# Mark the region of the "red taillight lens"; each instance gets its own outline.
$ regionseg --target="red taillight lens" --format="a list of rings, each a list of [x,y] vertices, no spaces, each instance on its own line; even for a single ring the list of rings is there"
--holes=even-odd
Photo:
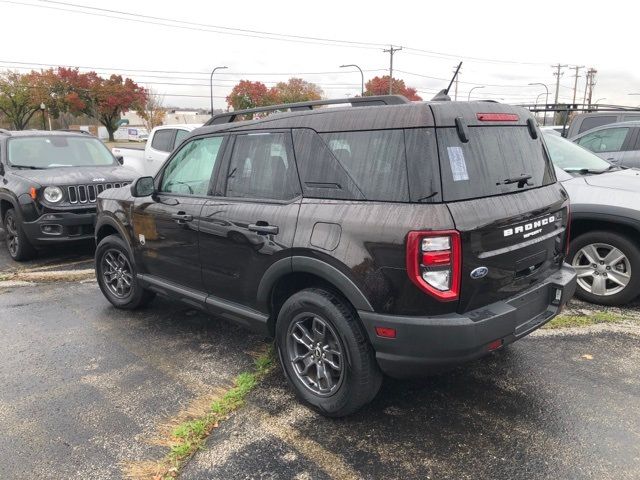
[[[459,232],[454,230],[445,231],[417,231],[409,232],[407,238],[406,263],[407,271],[410,278],[420,289],[441,301],[452,301],[458,299],[460,287],[461,253],[460,236]]]
[[[477,113],[476,116],[479,121],[490,121],[499,122],[518,121],[520,116],[516,114],[498,113]]]
[[[376,335],[380,337],[395,339],[397,334],[396,329],[387,327],[375,327]]]

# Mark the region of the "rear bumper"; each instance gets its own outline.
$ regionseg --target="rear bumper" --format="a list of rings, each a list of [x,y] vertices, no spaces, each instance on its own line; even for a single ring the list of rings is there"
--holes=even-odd
[[[361,311],[359,313],[375,351],[379,366],[386,374],[396,377],[410,377],[423,375],[436,370],[480,357],[490,352],[488,345],[497,340],[502,340],[502,345],[508,345],[543,325],[556,316],[576,290],[576,274],[572,267],[565,263],[561,269],[536,286],[505,300],[462,314],[452,314],[430,317],[395,316]],[[396,329],[396,339],[383,338],[376,335],[375,327],[387,327]],[[555,295],[560,295],[559,301]]]
[[[73,241],[92,240],[94,237],[94,229],[96,217],[96,213],[84,213],[59,212],[55,213],[47,213],[41,216],[33,222],[23,222],[23,229],[31,244],[35,246],[42,246]]]

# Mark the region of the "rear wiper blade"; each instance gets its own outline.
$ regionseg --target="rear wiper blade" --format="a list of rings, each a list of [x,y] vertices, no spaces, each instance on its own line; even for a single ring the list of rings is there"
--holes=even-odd
[[[532,175],[528,174],[524,174],[518,177],[508,178],[503,181],[504,182],[499,182],[495,185],[501,185],[501,184],[505,185],[517,183],[518,184],[518,188],[522,188],[526,185],[528,185],[528,180],[532,179]]]
[[[15,168],[24,169],[29,169],[36,170],[45,169],[41,167],[40,167],[24,165],[19,165],[11,164],[11,167]]]
[[[612,166],[608,168],[603,170],[598,170],[585,168],[577,169],[567,169],[564,171],[571,172],[575,172],[583,175],[590,174],[601,174],[611,169],[611,167],[615,167],[616,166]]]

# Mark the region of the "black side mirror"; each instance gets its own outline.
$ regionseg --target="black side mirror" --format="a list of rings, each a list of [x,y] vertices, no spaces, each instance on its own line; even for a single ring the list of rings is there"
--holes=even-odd
[[[155,187],[154,178],[149,176],[145,177],[141,177],[137,179],[132,183],[131,188],[131,195],[134,197],[146,197],[155,194]]]
[[[123,156],[117,156],[115,157],[119,164],[122,165],[124,164],[124,160]]]

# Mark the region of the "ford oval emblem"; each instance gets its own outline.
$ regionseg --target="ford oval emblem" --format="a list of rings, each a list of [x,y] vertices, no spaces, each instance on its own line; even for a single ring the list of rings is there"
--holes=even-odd
[[[484,277],[488,274],[488,270],[489,271],[487,267],[482,266],[475,269],[471,271],[470,275],[472,279],[480,279]]]

